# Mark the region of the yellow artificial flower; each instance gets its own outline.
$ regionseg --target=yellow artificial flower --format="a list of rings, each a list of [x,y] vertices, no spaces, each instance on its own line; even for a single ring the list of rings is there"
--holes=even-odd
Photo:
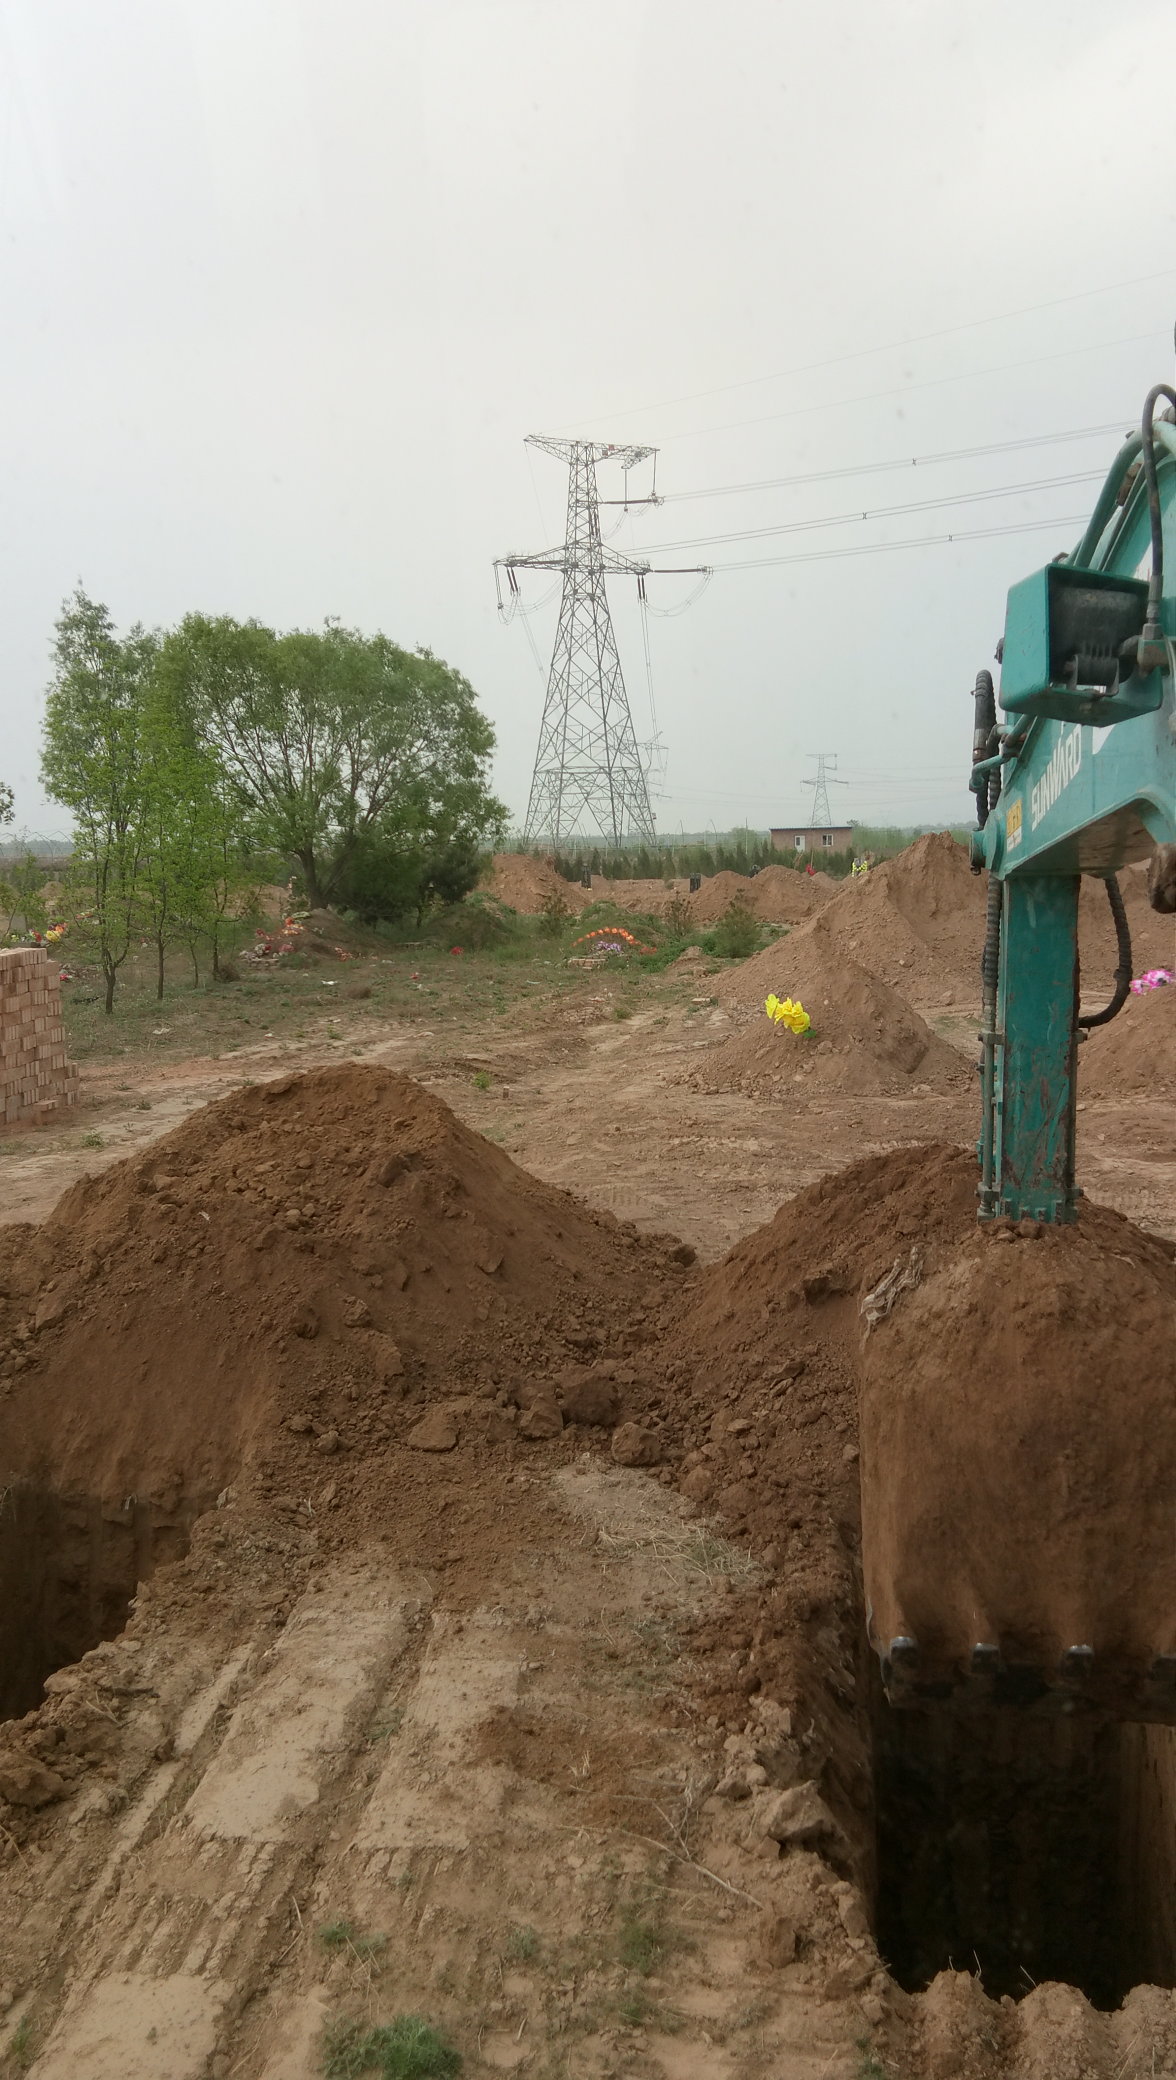
[[[765,1012],[774,1024],[784,1023],[797,1037],[811,1031],[811,1021],[800,1002],[787,997],[781,1000],[772,993],[765,1001]]]

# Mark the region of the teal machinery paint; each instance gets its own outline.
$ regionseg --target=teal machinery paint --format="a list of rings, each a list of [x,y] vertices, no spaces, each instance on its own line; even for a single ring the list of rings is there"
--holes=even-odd
[[[1068,1221],[1075,1215],[1075,1073],[1080,1034],[1116,1013],[1128,993],[1131,947],[1114,873],[1176,839],[1176,581],[1176,392],[1161,384],[1147,397],[1141,430],[1118,453],[1083,538],[1072,552],[1011,588],[1001,650],[1000,727],[988,673],[978,678],[972,780],[980,824],[972,839],[972,867],[989,872],[989,922],[984,957],[979,1216]],[[1113,1004],[1092,1018],[1080,1018],[1077,921],[1080,878],[1083,873],[1104,879],[1120,948]]]

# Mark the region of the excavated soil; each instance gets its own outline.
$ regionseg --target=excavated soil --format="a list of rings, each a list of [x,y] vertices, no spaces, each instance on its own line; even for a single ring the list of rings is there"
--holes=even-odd
[[[593,900],[591,893],[575,883],[569,883],[556,873],[548,860],[524,854],[496,854],[484,885],[496,899],[522,914],[539,914],[546,902],[560,896],[568,912],[577,912]]]
[[[57,1481],[120,1503],[130,1492],[169,1505],[190,1488],[211,1494],[276,1451],[290,1470],[313,1447],[319,1465],[344,1444],[371,1450],[388,1439],[391,1412],[475,1394],[493,1399],[499,1383],[528,1379],[557,1325],[571,1337],[624,1330],[650,1281],[665,1273],[670,1250],[530,1177],[410,1078],[348,1063],[244,1090],[200,1112],[139,1159],[73,1185],[44,1225],[0,1230],[0,1283],[11,1317],[30,1320],[36,1339],[9,1386],[3,1421],[7,1467],[27,1474],[51,1456]],[[303,1423],[297,1448],[286,1426]]]
[[[689,880],[614,880],[595,874],[590,890],[562,879],[546,859],[524,854],[500,854],[495,856],[485,887],[494,897],[523,914],[538,914],[553,896],[562,895],[567,911],[578,913],[590,904],[605,901],[625,910],[660,915],[674,896],[687,899],[695,926],[718,923],[736,895],[742,895],[755,916],[766,922],[791,923],[809,916],[840,887],[833,877],[772,865],[749,877],[728,870],[703,878],[700,888],[689,894]]]
[[[1078,1087],[1081,1098],[1116,1098],[1133,1095],[1176,1098],[1176,985],[1171,984],[1130,996],[1115,1019],[1107,1027],[1093,1029],[1079,1051]]]
[[[870,869],[866,878],[843,881],[822,911],[822,920],[841,957],[852,957],[915,1003],[959,1003],[979,1002],[979,964],[985,926],[986,880],[971,873],[966,853],[945,831],[922,837],[896,857]],[[744,972],[748,992],[753,981],[750,962]]]
[[[957,1050],[935,1034],[899,992],[842,950],[831,919],[832,905],[740,966],[726,986],[727,1001],[741,1009],[750,1002],[756,1006],[749,1023],[712,1051],[691,1075],[696,1089],[741,1091],[748,1095],[785,1099],[819,1089],[850,1094],[897,1093],[917,1086],[922,1093],[958,1091],[967,1085],[968,1071]],[[762,1008],[768,994],[800,999],[813,1024],[810,1033],[797,1037],[784,1025],[772,1026]]]
[[[803,871],[771,864],[751,878],[726,870],[705,879],[689,899],[695,925],[711,925],[720,920],[736,896],[741,896],[753,914],[765,922],[794,923],[813,914],[836,893],[841,884],[831,876],[819,872],[809,876]]]
[[[0,1997],[48,2078],[310,2080],[330,2016],[420,2008],[448,2029],[472,2073],[525,2067],[679,2080],[850,2080],[865,2064],[902,2075],[1091,2073],[1101,2080],[1176,2070],[1176,2002],[1136,1979],[1174,1980],[1171,1737],[1161,1729],[967,1738],[886,1706],[865,1637],[857,1460],[863,1295],[914,1245],[925,1280],[866,1341],[870,1407],[935,1361],[986,1383],[997,1331],[1049,1355],[1055,1408],[1087,1351],[1120,1394],[1161,1362],[1154,1294],[1170,1291],[1172,1252],[1107,1210],[1086,1205],[1072,1235],[975,1237],[975,1157],[948,1143],[899,1146],[809,1187],[708,1269],[671,1236],[646,1235],[531,1177],[406,1076],[343,1064],[232,1093],[138,1155],[70,1188],[47,1222],[0,1234],[0,1485],[25,1511],[0,1560],[26,1634],[0,1743]],[[989,1344],[942,1300],[959,1264],[978,1260],[992,1285]],[[1022,1377],[995,1360],[993,1422]],[[1096,1407],[1080,1418],[1086,1440],[1110,1434]],[[923,1294],[947,1313],[921,1338]],[[976,1947],[983,1977],[955,1969]]]

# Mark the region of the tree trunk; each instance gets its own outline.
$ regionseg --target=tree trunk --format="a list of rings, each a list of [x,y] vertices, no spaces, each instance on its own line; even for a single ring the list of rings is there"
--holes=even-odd
[[[190,958],[192,959],[194,974],[194,979],[193,988],[199,988],[200,982],[200,978],[196,948],[195,942],[190,942],[189,946]]]
[[[303,869],[306,885],[308,909],[313,911],[322,907],[322,895],[317,874],[315,856],[311,850],[296,854]]]
[[[157,940],[158,965],[157,970],[157,1000],[162,1002],[164,995],[164,940],[161,933]]]
[[[219,953],[219,936],[214,932],[212,939],[212,973],[214,980],[219,980],[220,976]]]
[[[116,977],[116,969],[104,958],[103,965],[106,985],[105,1004],[105,1015],[112,1015]]]

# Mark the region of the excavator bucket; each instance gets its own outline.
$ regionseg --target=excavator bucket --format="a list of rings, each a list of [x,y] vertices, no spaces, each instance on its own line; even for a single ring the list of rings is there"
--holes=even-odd
[[[1002,1222],[944,1257],[867,1335],[862,1358],[860,1427],[863,1557],[870,1634],[891,1703],[1016,1704],[1041,1712],[1093,1707],[1123,1720],[1176,1722],[1176,1272],[1167,1249],[1106,1210],[1085,1207],[1077,1225]]]

